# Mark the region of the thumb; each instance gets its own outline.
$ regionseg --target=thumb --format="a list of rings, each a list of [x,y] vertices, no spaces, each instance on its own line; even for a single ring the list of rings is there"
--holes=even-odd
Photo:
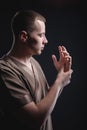
[[[57,59],[55,55],[53,53],[52,58],[54,64],[57,63]]]
[[[59,65],[57,59],[55,55],[52,55],[52,59],[55,67],[58,71],[59,69]]]

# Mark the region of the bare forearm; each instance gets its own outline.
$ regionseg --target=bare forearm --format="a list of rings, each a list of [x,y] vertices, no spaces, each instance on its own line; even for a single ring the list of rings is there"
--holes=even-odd
[[[50,90],[44,99],[41,100],[37,105],[40,115],[42,114],[46,116],[45,117],[49,115],[53,110],[55,106],[57,99],[60,94],[60,93],[63,88],[64,87],[70,83],[70,79],[72,71],[71,69],[70,71],[69,71],[65,73],[62,71],[58,74],[56,79],[54,83],[51,87]]]
[[[43,115],[47,116],[52,112],[57,100],[58,96],[60,92],[61,87],[58,81],[57,82],[57,79],[51,87],[48,93],[45,98],[40,101],[37,105],[37,106],[39,110],[40,114],[45,114]]]

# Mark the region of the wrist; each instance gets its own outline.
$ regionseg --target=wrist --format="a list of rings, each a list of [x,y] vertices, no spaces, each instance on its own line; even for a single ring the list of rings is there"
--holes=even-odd
[[[62,83],[60,79],[58,78],[57,78],[54,83],[55,85],[55,87],[56,85],[59,90],[62,88]]]

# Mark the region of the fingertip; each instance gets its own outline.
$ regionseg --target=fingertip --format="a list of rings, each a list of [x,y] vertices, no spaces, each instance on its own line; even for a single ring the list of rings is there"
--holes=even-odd
[[[62,50],[65,51],[66,49],[66,47],[62,45]]]
[[[61,52],[62,50],[62,46],[58,46],[59,51]]]
[[[52,57],[55,57],[54,53],[53,55],[52,53]]]
[[[60,45],[57,47],[61,49],[62,46]]]
[[[57,58],[56,57],[53,53],[52,58],[53,59]]]

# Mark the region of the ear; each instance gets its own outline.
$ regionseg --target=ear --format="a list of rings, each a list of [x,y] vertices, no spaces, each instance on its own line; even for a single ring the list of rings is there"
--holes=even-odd
[[[20,39],[22,42],[26,42],[26,41],[28,37],[27,32],[25,31],[21,31],[19,35]]]

